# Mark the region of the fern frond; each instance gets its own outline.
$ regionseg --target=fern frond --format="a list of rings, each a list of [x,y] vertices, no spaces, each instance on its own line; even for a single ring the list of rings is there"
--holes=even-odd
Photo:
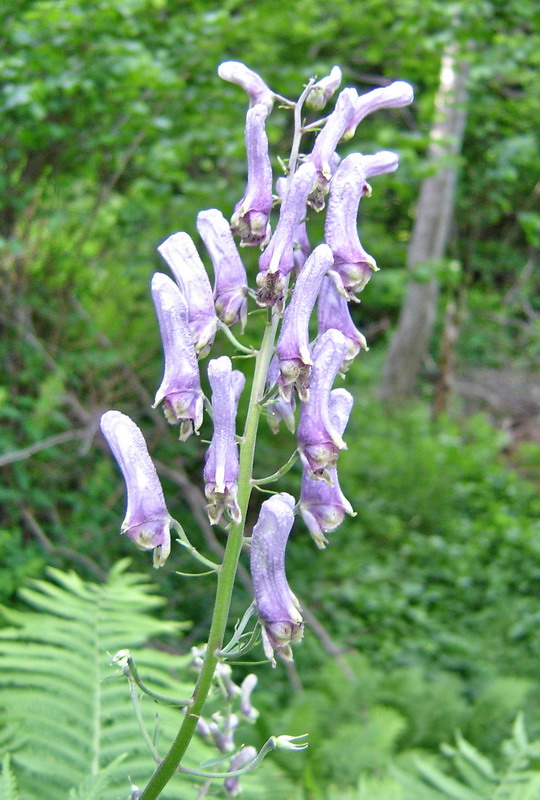
[[[11,770],[9,755],[5,755],[2,764],[2,772],[0,776],[0,796],[1,800],[19,800],[15,776]]]

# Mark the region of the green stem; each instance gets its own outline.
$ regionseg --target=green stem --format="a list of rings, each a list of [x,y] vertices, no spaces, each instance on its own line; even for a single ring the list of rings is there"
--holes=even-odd
[[[274,482],[287,473],[297,461],[299,455],[298,450],[295,450],[286,463],[277,471],[271,475],[264,478],[252,480],[252,484],[257,487],[263,485]]]
[[[231,525],[225,552],[219,573],[213,616],[204,660],[192,698],[192,703],[188,709],[176,738],[167,754],[156,770],[140,796],[140,800],[156,800],[177,769],[191,741],[211,687],[218,658],[217,652],[221,650],[228,619],[231,599],[239,557],[243,545],[245,520],[252,488],[251,480],[258,425],[261,412],[261,399],[263,395],[269,366],[273,353],[274,344],[279,318],[277,313],[273,313],[266,327],[261,347],[257,355],[248,412],[240,450],[240,462],[238,486],[238,502],[241,512],[241,523]]]

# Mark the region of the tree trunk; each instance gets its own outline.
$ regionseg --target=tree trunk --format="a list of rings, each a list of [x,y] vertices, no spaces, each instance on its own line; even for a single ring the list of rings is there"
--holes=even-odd
[[[407,269],[412,270],[420,265],[438,261],[443,258],[448,241],[453,212],[457,172],[455,157],[461,150],[466,118],[467,80],[467,65],[456,60],[455,46],[445,48],[442,59],[439,88],[435,100],[435,116],[430,138],[428,159],[432,167],[432,174],[423,181],[417,208],[416,219],[407,256]],[[414,395],[421,365],[427,353],[429,339],[435,319],[438,293],[438,279],[433,277],[422,282],[410,278],[397,328],[391,342],[380,389],[380,397],[386,403],[395,405]]]

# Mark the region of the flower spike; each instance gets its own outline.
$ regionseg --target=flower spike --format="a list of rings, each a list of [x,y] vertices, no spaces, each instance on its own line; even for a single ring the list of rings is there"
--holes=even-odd
[[[152,279],[151,288],[162,340],[164,355],[164,373],[162,382],[156,394],[154,408],[163,401],[163,407],[166,418],[172,424],[180,422],[180,439],[184,442],[193,432],[198,433],[203,417],[203,400],[196,355],[189,328],[187,304],[181,290],[169,277],[161,273],[155,273]]]
[[[101,419],[101,430],[111,449],[124,478],[127,494],[127,509],[121,529],[121,534],[126,534],[143,550],[154,549],[153,560],[155,568],[164,564],[170,552],[170,529],[171,519],[166,506],[161,485],[141,431],[129,417],[116,410],[105,412]]]
[[[328,470],[332,486],[320,480],[315,480],[309,476],[308,470],[304,469],[299,507],[302,516],[317,547],[321,549],[325,548],[327,541],[324,535],[336,529],[342,523],[345,513],[355,517],[355,513],[350,503],[343,494],[339,485],[337,469],[333,468]],[[330,419],[336,431],[342,436],[345,430],[353,404],[353,396],[343,388],[331,390],[329,403]]]
[[[220,64],[218,68],[218,75],[224,80],[236,84],[246,91],[249,97],[251,107],[260,104],[264,104],[270,113],[272,109],[274,101],[274,94],[269,88],[260,76],[241,62],[233,61],[228,61]]]
[[[259,104],[247,111],[245,134],[248,174],[246,192],[242,200],[236,205],[231,221],[231,231],[240,236],[240,246],[257,246],[264,247],[270,238],[269,218],[271,213],[273,201],[272,194],[272,171],[268,149],[268,140],[264,124],[269,111],[265,105]]]
[[[199,212],[197,219],[197,229],[207,249],[213,264],[215,276],[214,295],[215,307],[219,318],[227,325],[231,325],[239,321],[244,329],[247,317],[247,278],[245,269],[235,245],[228,222],[220,211],[215,208]]]
[[[329,410],[329,400],[331,388],[347,354],[347,341],[341,332],[331,328],[317,340],[312,351],[313,366],[311,375],[309,400],[302,404],[298,430],[298,448],[302,462],[311,477],[324,480],[331,485],[331,480],[328,470],[336,466],[339,449],[346,449],[346,445],[339,432],[332,423]]]
[[[299,274],[291,300],[286,310],[276,349],[280,364],[280,374],[278,381],[280,392],[285,400],[290,401],[293,389],[295,385],[302,401],[307,401],[309,397],[309,378],[312,363],[309,345],[309,323],[312,311],[324,277],[333,264],[333,253],[327,245],[321,244],[313,252],[306,262]]]
[[[285,572],[285,552],[288,539],[294,520],[294,498],[285,492],[272,496],[262,504],[258,520],[252,531],[250,561],[256,607],[261,621],[264,652],[275,667],[274,651],[285,660],[293,660],[291,644],[300,640],[303,634],[303,622],[298,601],[289,587]]]
[[[237,523],[241,520],[240,509],[237,502],[237,482],[239,469],[238,450],[235,438],[236,414],[236,401],[233,385],[231,360],[227,357],[223,356],[208,363],[208,376],[212,391],[212,399],[211,403],[214,429],[212,439],[206,455],[206,461],[204,469],[205,493],[209,502],[207,509],[211,524],[216,524],[220,519],[224,511],[228,510],[232,520]]]
[[[158,246],[158,251],[170,267],[177,283],[182,290],[187,300],[189,324],[195,349],[200,359],[204,357],[209,353],[214,340],[217,328],[217,320],[213,300],[212,291],[206,270],[190,236],[184,232],[179,232],[172,235]]]

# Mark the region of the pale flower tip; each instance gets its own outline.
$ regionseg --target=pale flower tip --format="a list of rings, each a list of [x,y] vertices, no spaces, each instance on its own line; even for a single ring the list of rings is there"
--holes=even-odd
[[[277,737],[273,737],[273,741],[275,749],[292,750],[305,750],[308,746],[308,741],[307,743],[308,733],[297,736],[282,735]]]

